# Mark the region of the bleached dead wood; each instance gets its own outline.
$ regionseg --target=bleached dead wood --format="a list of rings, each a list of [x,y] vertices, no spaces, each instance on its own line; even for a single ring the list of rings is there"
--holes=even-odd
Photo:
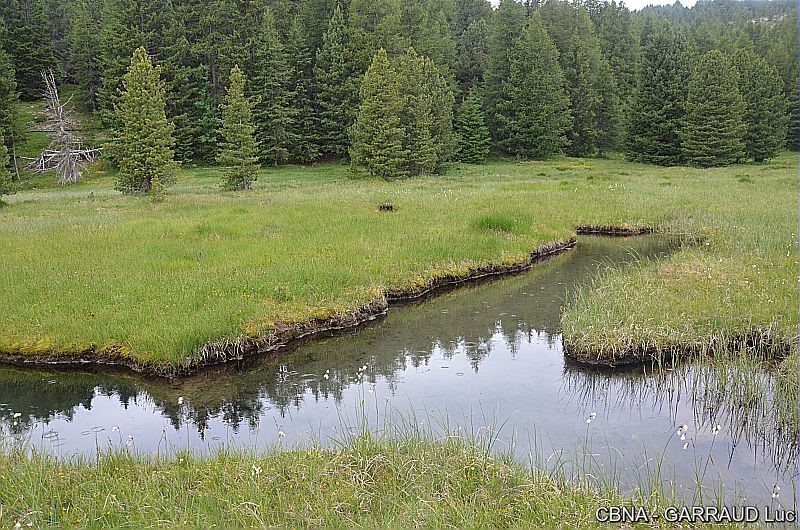
[[[37,159],[25,159],[30,161],[27,169],[40,173],[54,168],[58,177],[58,182],[63,185],[76,183],[80,177],[85,163],[92,163],[98,159],[101,148],[85,148],[81,145],[83,140],[74,132],[77,124],[67,110],[68,101],[62,104],[58,92],[52,71],[43,71],[41,75],[45,83],[45,105],[46,129],[52,138],[50,144]]]

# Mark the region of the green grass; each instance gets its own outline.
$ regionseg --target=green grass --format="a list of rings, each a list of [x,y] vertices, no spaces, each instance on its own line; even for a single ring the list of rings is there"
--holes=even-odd
[[[73,187],[26,190],[7,199],[11,205],[0,210],[0,259],[5,270],[0,279],[0,351],[21,354],[78,355],[92,348],[156,367],[187,366],[202,344],[222,338],[255,337],[283,324],[347,313],[381,297],[387,289],[413,289],[436,277],[464,274],[473,266],[522,262],[533,248],[573,236],[578,225],[645,227],[694,237],[702,244],[685,248],[664,261],[601,277],[594,286],[576,297],[564,316],[565,341],[594,354],[610,356],[639,344],[703,346],[711,336],[730,336],[766,329],[785,343],[797,343],[797,154],[786,154],[769,163],[716,169],[662,168],[613,160],[561,159],[526,163],[498,161],[482,166],[456,166],[444,176],[389,183],[361,176],[354,178],[344,166],[287,167],[262,171],[253,192],[219,192],[219,171],[206,168],[185,169],[163,203],[153,205],[148,198],[127,197],[113,191],[113,172],[101,168]],[[394,212],[380,212],[379,204],[392,202]]]
[[[451,438],[444,442],[417,435],[390,439],[361,435],[350,438],[336,451],[318,449],[294,450],[274,449],[268,454],[239,450],[222,450],[208,458],[181,453],[167,457],[136,455],[124,449],[101,450],[97,457],[55,458],[39,452],[30,455],[18,450],[0,451],[0,526],[73,527],[274,527],[399,528],[426,527],[488,528],[599,527],[594,515],[598,506],[623,505],[647,506],[654,514],[679,501],[655,491],[636,491],[626,497],[604,486],[595,487],[588,478],[569,479],[562,473],[546,473],[495,457],[474,443]],[[652,526],[667,525],[656,520]]]

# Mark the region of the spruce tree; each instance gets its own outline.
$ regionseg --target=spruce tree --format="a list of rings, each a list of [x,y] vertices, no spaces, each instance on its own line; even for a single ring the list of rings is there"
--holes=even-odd
[[[86,100],[89,110],[96,110],[98,106],[98,92],[101,86],[100,67],[100,46],[96,34],[100,29],[100,14],[95,3],[90,0],[76,0],[68,6],[69,19],[70,23],[67,38],[69,49],[69,62],[77,83],[86,96]]]
[[[457,81],[463,98],[467,95],[471,89],[483,86],[484,77],[487,68],[489,43],[487,19],[478,19],[471,23],[457,39],[457,48],[458,52],[456,70]]]
[[[316,103],[319,108],[318,143],[322,155],[338,157],[348,154],[349,145],[348,130],[354,121],[359,99],[359,82],[356,73],[349,30],[345,23],[341,8],[337,5],[324,33],[322,46],[317,52],[314,70]]]
[[[389,60],[386,52],[382,47],[376,55],[366,73],[361,86],[361,103],[358,109],[356,121],[352,129],[350,156],[353,164],[364,165],[370,174],[387,179],[398,178],[407,176],[406,168],[408,155],[404,148],[403,105],[399,76]]]
[[[276,165],[283,163],[288,159],[291,139],[290,135],[297,113],[293,105],[296,94],[290,85],[291,73],[283,44],[280,40],[271,8],[264,11],[255,46],[255,73],[251,85],[255,102],[254,115],[257,136],[260,146],[260,157],[262,161]]]
[[[435,173],[443,173],[447,162],[452,159],[455,149],[455,139],[453,131],[453,111],[455,103],[454,88],[442,73],[440,67],[436,65],[432,59],[425,57],[423,63],[423,70],[425,86],[430,101],[432,117],[431,126],[431,135],[433,139],[436,158]]]
[[[173,125],[166,119],[164,86],[159,77],[159,70],[154,68],[145,48],[141,47],[135,50],[127,72],[123,78],[123,89],[116,107],[117,120],[120,125],[120,131],[114,143],[113,149],[119,164],[119,174],[117,189],[126,193],[148,193],[156,179],[165,187],[174,180],[175,168],[173,149]]]
[[[6,50],[12,57],[15,67],[17,85],[20,95],[23,99],[35,99],[41,97],[44,89],[41,72],[55,67],[54,51],[51,37],[48,31],[48,23],[43,0],[5,0],[9,3],[6,8],[7,18],[6,25],[7,37]]]
[[[425,79],[425,60],[421,57],[411,47],[397,62],[398,83],[402,100],[401,125],[403,132],[403,147],[406,154],[405,165],[405,172],[410,175],[424,175],[434,173],[437,163],[437,150],[432,133],[433,113],[431,95]]]
[[[7,145],[12,145],[13,136],[17,134],[16,127],[16,107],[17,97],[15,76],[14,69],[10,58],[0,46],[0,133],[6,140]]]
[[[602,54],[599,40],[594,33],[594,28],[586,10],[581,5],[571,5],[561,2],[548,2],[540,10],[550,35],[559,51],[559,63],[565,76],[572,117],[572,124],[568,135],[569,145],[566,152],[573,156],[590,156],[614,148],[619,135],[620,113],[616,85],[610,66]]]
[[[511,104],[507,99],[510,94],[507,86],[510,81],[510,57],[516,41],[525,22],[526,13],[525,6],[514,0],[501,0],[497,8],[493,13],[488,26],[488,45],[487,64],[485,75],[484,103],[486,108],[487,122],[494,141],[500,142],[504,134],[501,123],[500,113],[502,108],[508,108]]]
[[[783,87],[784,95],[787,101],[787,125],[786,147],[793,150],[800,150],[800,84],[798,78],[798,60],[800,59],[797,22],[798,18],[797,9],[784,16],[768,33],[763,47],[767,49],[766,58],[774,67],[783,80]]]
[[[785,142],[787,124],[786,101],[782,91],[782,81],[773,67],[765,60],[751,51],[739,51],[736,57],[736,63],[739,75],[739,90],[745,102],[743,117],[745,129],[744,137],[745,157],[760,162],[776,156],[784,146]]]
[[[627,157],[633,160],[665,166],[678,165],[684,161],[680,132],[681,124],[684,117],[688,83],[691,71],[691,54],[685,37],[676,31],[668,28],[662,28],[651,34],[647,40],[643,49],[637,88],[634,98],[634,104],[629,120],[626,145]]]
[[[320,153],[317,144],[318,116],[313,104],[313,88],[312,55],[306,40],[306,36],[299,17],[295,16],[290,27],[287,42],[287,52],[291,74],[290,86],[293,86],[296,96],[293,103],[296,115],[290,130],[290,158],[294,161],[301,163],[308,163],[317,159]]]
[[[245,93],[246,77],[236,64],[232,70],[230,76],[230,85],[222,109],[222,124],[219,134],[221,141],[220,152],[217,158],[218,163],[229,168],[223,178],[223,185],[225,189],[250,189],[253,183],[257,178],[257,172],[259,168],[257,145],[255,138],[255,129],[252,122],[252,105]]]
[[[2,196],[15,193],[15,189],[10,168],[10,160],[8,150],[5,144],[2,134],[0,134],[0,206],[2,203]]]
[[[461,161],[471,163],[480,163],[485,161],[490,153],[491,145],[491,138],[486,124],[480,96],[476,88],[472,88],[460,106],[454,125],[455,133],[458,143],[456,158]]]
[[[681,130],[682,146],[686,160],[691,164],[701,167],[721,166],[735,163],[744,156],[743,138],[745,130],[742,118],[744,103],[737,86],[738,75],[735,69],[721,52],[714,50],[704,55],[698,65],[689,83],[684,124]]]
[[[113,130],[117,130],[120,125],[117,121],[117,116],[115,108],[122,86],[122,80],[130,63],[128,59],[136,48],[144,45],[137,31],[134,22],[137,13],[127,0],[103,0],[101,5],[100,46],[99,56],[100,84],[98,91],[97,101],[103,123]]]
[[[566,135],[570,127],[569,99],[565,91],[565,80],[558,62],[558,52],[547,32],[538,13],[533,13],[510,53],[508,82],[503,84],[502,103],[497,113],[499,147],[508,154],[529,158],[540,159],[556,154],[567,145]]]
[[[608,3],[604,3],[593,18],[596,25],[597,35],[600,40],[603,54],[612,70],[616,86],[616,93],[620,106],[620,134],[627,128],[637,83],[637,70],[640,60],[641,50],[638,31],[635,26],[631,12],[627,7],[612,0]]]

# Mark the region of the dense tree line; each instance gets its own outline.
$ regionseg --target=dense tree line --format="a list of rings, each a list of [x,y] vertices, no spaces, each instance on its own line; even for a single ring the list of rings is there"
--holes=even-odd
[[[786,0],[702,0],[691,10],[676,4],[633,12],[615,1],[579,0],[574,2],[501,0],[495,9],[485,0],[7,0],[0,8],[0,132],[9,151],[20,133],[13,114],[13,100],[40,97],[40,70],[52,68],[63,81],[80,86],[87,109],[98,113],[117,139],[125,139],[131,124],[124,108],[131,103],[132,59],[143,69],[147,58],[158,82],[139,82],[157,91],[151,102],[163,101],[165,120],[157,126],[171,129],[160,157],[164,160],[214,162],[242,168],[348,157],[385,177],[435,173],[451,160],[480,161],[493,153],[538,159],[562,152],[574,156],[600,156],[618,149],[634,160],[666,165],[683,164],[712,165],[771,158],[782,148],[798,146],[797,6]],[[107,150],[125,172],[125,145]],[[247,117],[247,124],[231,122],[233,113]],[[232,160],[234,145],[243,149],[239,162]],[[250,185],[231,175],[233,188]],[[148,188],[152,175],[132,187]],[[169,181],[169,172],[157,177]]]

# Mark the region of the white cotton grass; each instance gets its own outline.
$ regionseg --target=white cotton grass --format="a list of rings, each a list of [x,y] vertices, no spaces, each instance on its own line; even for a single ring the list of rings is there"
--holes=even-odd
[[[323,376],[324,379],[327,380],[329,379],[330,375],[330,370],[326,370],[324,375]]]
[[[597,415],[596,412],[591,412],[587,418],[586,421],[587,424],[589,424],[594,420]]]
[[[285,435],[284,431],[280,430],[279,430],[277,434],[278,437],[281,438],[285,437]]]
[[[772,493],[772,497],[773,499],[777,499],[779,497],[781,488],[776,484],[773,487]]]
[[[721,429],[721,425],[719,424],[715,424],[712,430],[712,434],[715,436],[718,434]]]
[[[179,396],[177,400],[178,405],[181,406],[184,404],[184,398],[183,396]]]
[[[256,464],[252,464],[251,471],[251,476],[255,477],[261,474],[263,469],[259,466],[254,465]]]

